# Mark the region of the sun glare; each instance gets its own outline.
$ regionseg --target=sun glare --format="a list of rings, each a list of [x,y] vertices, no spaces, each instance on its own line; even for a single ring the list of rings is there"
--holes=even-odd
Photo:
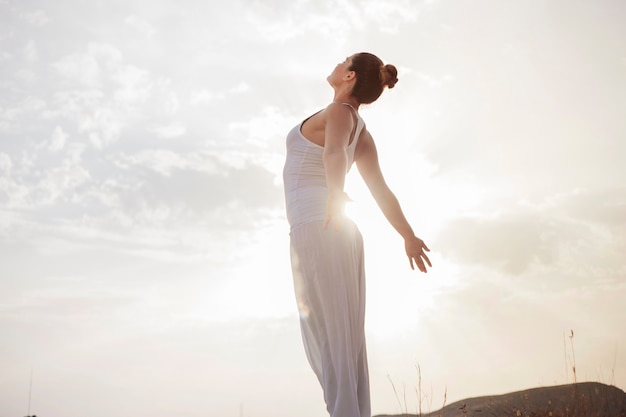
[[[431,310],[435,308],[436,296],[457,282],[459,273],[458,269],[455,265],[447,263],[438,255],[434,247],[428,255],[434,267],[426,274],[411,269],[405,253],[402,239],[387,221],[360,178],[352,175],[345,185],[349,195],[353,201],[346,206],[346,214],[357,223],[364,237],[367,283],[367,328],[378,337],[402,337],[420,327],[421,318]],[[433,236],[439,226],[444,220],[445,212],[432,209],[427,213],[420,213],[421,217],[428,219],[427,227],[419,229],[426,241],[428,236]],[[432,207],[425,204],[422,209]]]
[[[259,319],[283,317],[297,314],[293,291],[289,255],[288,231],[281,218],[246,237],[247,245],[242,245],[238,258],[228,270],[228,276],[220,277],[218,285],[212,284],[211,290],[198,310],[199,316],[221,321],[249,319]]]

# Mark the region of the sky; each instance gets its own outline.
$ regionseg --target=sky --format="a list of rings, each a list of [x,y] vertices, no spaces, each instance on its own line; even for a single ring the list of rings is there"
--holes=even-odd
[[[384,1],[372,0],[164,1],[0,0],[0,416],[121,417],[131,416],[310,417],[326,415],[321,390],[305,359],[293,290],[282,186],[286,134],[293,126],[333,100],[325,78],[348,54],[370,51],[399,68],[399,84],[360,112],[377,144],[383,172],[417,234],[430,246],[433,267],[426,275],[410,270],[399,235],[385,222],[355,170],[349,172],[346,189],[354,201],[347,208],[364,235],[368,292],[366,326],[374,414],[435,410],[458,399],[579,381],[599,381],[626,389],[626,116],[626,3],[618,0]]]

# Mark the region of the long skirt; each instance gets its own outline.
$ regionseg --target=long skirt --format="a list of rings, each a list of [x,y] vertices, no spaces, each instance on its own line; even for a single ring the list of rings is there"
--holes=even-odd
[[[297,302],[301,320],[301,329],[306,356],[322,387],[327,408],[331,417],[371,417],[368,369],[364,329],[365,307],[365,282],[363,242],[360,232],[351,220],[343,221],[338,232],[331,226],[324,230],[322,221],[311,222],[291,230],[291,261]]]

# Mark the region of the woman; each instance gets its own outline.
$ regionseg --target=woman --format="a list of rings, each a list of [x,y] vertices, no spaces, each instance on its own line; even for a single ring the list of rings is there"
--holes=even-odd
[[[354,162],[377,203],[389,222],[404,239],[406,252],[411,267],[427,273],[425,264],[432,266],[424,251],[429,250],[422,240],[416,237],[405,217],[396,198],[387,185],[380,170],[375,144],[358,113],[359,105],[375,102],[385,87],[392,89],[397,81],[397,69],[392,65],[386,65],[377,57],[369,53],[359,53],[349,57],[337,66],[326,79],[335,91],[333,101],[324,109],[306,119],[290,131],[287,138],[287,156],[283,174],[287,214],[290,225],[291,259],[295,290],[301,319],[301,328],[306,355],[322,386],[327,409],[331,417],[371,417],[367,362],[364,331],[365,299],[365,279],[362,237],[355,224],[344,216],[344,206],[349,197],[343,192],[346,173]]]

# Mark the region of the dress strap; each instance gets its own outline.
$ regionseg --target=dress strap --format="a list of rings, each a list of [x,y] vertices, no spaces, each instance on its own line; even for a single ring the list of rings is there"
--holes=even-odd
[[[356,112],[356,109],[352,106],[353,105],[347,102],[341,102],[341,104],[348,106]]]

